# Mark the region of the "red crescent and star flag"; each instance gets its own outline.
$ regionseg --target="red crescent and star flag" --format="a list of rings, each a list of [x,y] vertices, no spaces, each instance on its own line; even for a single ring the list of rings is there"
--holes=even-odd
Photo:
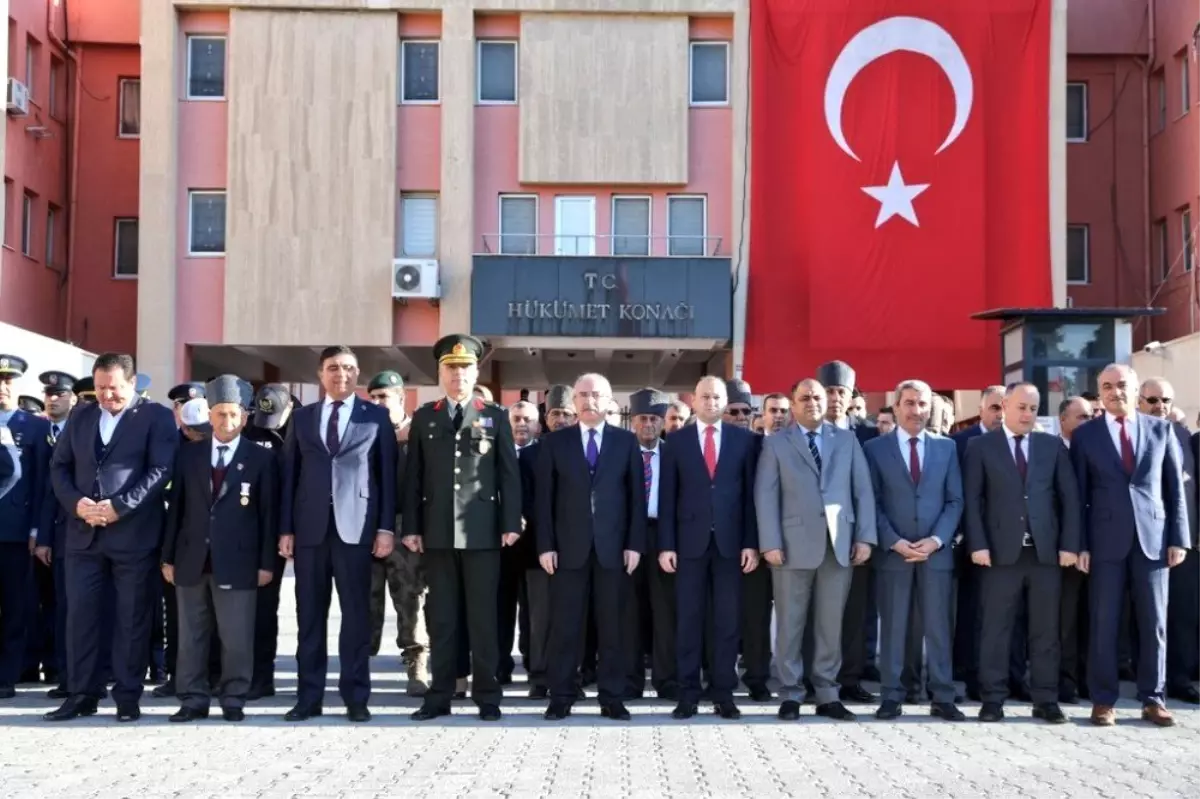
[[[862,391],[891,390],[901,379],[920,377],[939,389],[979,388],[1002,380],[997,325],[970,319],[972,313],[999,307],[1045,307],[1052,304],[1049,215],[1051,0],[751,0],[752,135],[750,259],[744,375],[758,393],[785,389],[824,362],[840,358],[853,365]]]

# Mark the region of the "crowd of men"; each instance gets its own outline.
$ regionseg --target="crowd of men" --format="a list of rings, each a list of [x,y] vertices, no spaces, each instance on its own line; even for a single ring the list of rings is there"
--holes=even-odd
[[[455,334],[434,346],[442,398],[405,413],[403,378],[388,370],[369,379],[363,399],[357,356],[344,345],[326,348],[316,363],[323,399],[304,407],[279,384],[258,389],[232,374],[171,389],[172,409],[149,400],[131,356],[106,352],[87,377],[43,372],[44,395],[36,412],[20,410],[12,385],[29,367],[20,357],[0,354],[0,699],[14,697],[16,683],[44,679],[62,705],[44,716],[56,722],[94,714],[111,691],[119,721],[138,720],[146,676],[181,703],[173,722],[207,719],[214,697],[226,721],[242,721],[246,702],[274,695],[280,588],[288,559],[293,563],[298,627],[296,704],[284,718],[299,722],[324,713],[329,610],[335,586],[341,611],[338,692],[351,722],[370,720],[371,662],[382,640],[385,592],[392,594],[409,695],[423,697],[413,720],[435,720],[469,692],[481,719],[495,721],[519,651],[532,699],[546,701],[545,720],[563,720],[594,684],[602,716],[622,721],[649,687],[685,720],[709,702],[721,718],[736,719],[739,681],[754,703],[780,699],[779,719],[796,720],[806,702],[822,717],[852,721],[847,703],[877,703],[876,718],[893,720],[928,697],[930,716],[961,722],[964,700],[980,701],[979,720],[1002,721],[1007,701],[1030,702],[1035,719],[1064,723],[1060,704],[1091,699],[1093,724],[1111,726],[1121,679],[1134,682],[1144,721],[1170,727],[1166,698],[1200,705],[1200,560],[1197,525],[1199,437],[1175,420],[1171,385],[1115,363],[1098,375],[1098,395],[1062,401],[1057,435],[1039,429],[1039,390],[1029,382],[987,388],[975,423],[950,436],[954,407],[919,379],[898,384],[892,405],[868,420],[852,367],[836,360],[756,408],[747,383],[703,377],[687,405],[652,387],[631,395],[627,430],[606,377],[594,373],[503,409],[477,381],[483,344]]]

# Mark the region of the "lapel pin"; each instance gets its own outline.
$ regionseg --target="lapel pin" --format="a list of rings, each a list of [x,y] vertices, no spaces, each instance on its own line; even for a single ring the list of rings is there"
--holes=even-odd
[[[244,464],[240,463],[239,462],[235,468],[239,471],[243,470],[244,466]]]

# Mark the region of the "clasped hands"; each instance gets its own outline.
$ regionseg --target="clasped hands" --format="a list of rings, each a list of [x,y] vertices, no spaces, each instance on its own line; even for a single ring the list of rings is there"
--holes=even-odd
[[[110,500],[104,500],[97,502],[87,497],[82,497],[76,505],[76,516],[91,526],[104,526],[118,521],[118,516]]]
[[[905,563],[913,563],[922,562],[939,549],[939,543],[932,537],[926,537],[916,542],[912,542],[902,539],[892,546],[892,550],[904,558]]]

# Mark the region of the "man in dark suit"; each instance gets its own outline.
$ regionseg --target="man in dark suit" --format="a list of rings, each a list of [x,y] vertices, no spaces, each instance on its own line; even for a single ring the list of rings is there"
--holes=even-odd
[[[1143,706],[1142,718],[1158,726],[1172,726],[1175,721],[1165,706],[1165,644],[1169,569],[1183,563],[1189,545],[1180,446],[1168,422],[1135,412],[1138,377],[1131,367],[1114,363],[1101,372],[1098,380],[1105,413],[1077,428],[1072,441],[1071,454],[1085,516],[1080,568],[1090,574],[1091,642],[1088,679],[1093,706],[1091,722],[1101,727],[1115,724],[1114,706],[1118,696],[1117,642],[1121,606],[1127,584],[1131,590],[1139,632],[1137,697]]]
[[[701,694],[700,680],[707,615],[711,606],[713,643],[710,695],[721,718],[734,720],[741,715],[732,698],[736,686],[742,576],[758,567],[758,543],[753,494],[759,440],[743,428],[722,424],[721,416],[726,400],[725,383],[716,377],[705,377],[696,386],[693,409],[697,420],[695,427],[669,434],[663,451],[661,480],[657,497],[659,565],[664,572],[676,573],[677,607],[676,647],[681,696],[672,717],[685,720],[695,715]]]
[[[537,466],[536,489],[538,550],[541,565],[552,577],[551,700],[544,716],[548,721],[565,719],[577,697],[576,674],[580,660],[580,637],[585,627],[588,592],[592,590],[599,649],[598,689],[602,716],[619,721],[631,718],[622,701],[626,680],[622,629],[629,584],[626,576],[636,569],[646,545],[646,510],[643,463],[635,434],[606,423],[605,414],[613,395],[609,382],[602,375],[588,374],[576,380],[573,398],[580,423],[543,437]]]
[[[99,660],[105,581],[111,579],[117,596],[112,660],[118,721],[134,721],[141,717],[139,704],[148,660],[152,606],[150,594],[151,574],[157,570],[165,517],[164,492],[171,479],[179,440],[171,410],[136,396],[134,389],[135,368],[132,356],[105,352],[94,361],[92,377],[99,402],[78,408],[55,448],[50,468],[56,498],[71,517],[67,529],[66,568],[68,605],[68,676],[71,695],[58,709],[44,716],[49,721],[63,721],[94,714],[106,690]]]
[[[1059,703],[1076,704],[1088,695],[1086,681],[1089,619],[1087,592],[1087,575],[1076,566],[1061,569],[1060,620],[1060,658]],[[1090,403],[1080,395],[1063,399],[1058,409],[1059,438],[1069,453],[1075,429],[1094,417]]]
[[[253,672],[256,590],[273,579],[278,547],[278,464],[274,454],[241,438],[247,411],[238,378],[223,374],[207,384],[212,438],[185,444],[179,451],[169,496],[169,512],[161,566],[163,579],[175,589],[179,620],[177,694],[183,706],[169,721],[188,722],[208,717],[210,700],[210,650],[214,630],[220,634],[220,704],[226,721],[241,722]]]
[[[297,410],[284,447],[281,495],[280,554],[294,559],[299,640],[297,650],[298,688],[296,705],[284,716],[287,721],[301,721],[321,715],[327,675],[327,626],[332,587],[336,584],[342,614],[339,641],[339,692],[352,722],[369,722],[370,672],[370,628],[369,613],[371,557],[386,557],[394,547],[396,443],[387,412],[355,396],[359,368],[356,354],[347,346],[330,346],[320,353],[318,377],[325,394],[324,400]]]
[[[16,382],[26,371],[27,363],[17,356],[0,354],[0,446],[11,447],[20,455],[13,469],[19,476],[0,497],[0,700],[15,697],[15,685],[21,676],[27,649],[27,626],[37,598],[32,588],[33,575],[30,554],[38,534],[50,455],[50,424],[44,419],[17,408]]]
[[[409,442],[404,496],[403,543],[410,551],[422,553],[427,585],[426,620],[430,643],[432,682],[421,706],[411,717],[419,722],[450,714],[462,641],[460,627],[464,614],[473,669],[472,695],[483,721],[499,721],[502,690],[498,680],[499,652],[497,625],[502,546],[515,546],[520,539],[521,489],[517,455],[507,414],[498,406],[472,395],[484,346],[477,338],[450,334],[433,346],[444,398],[421,406],[414,414]]]
[[[1028,615],[1028,638],[1033,716],[1051,723],[1066,723],[1058,703],[1060,658],[1059,615],[1050,611],[1060,606],[1062,569],[1076,565],[1081,539],[1078,491],[1067,450],[1056,436],[1034,431],[1041,398],[1035,385],[1018,382],[1005,390],[1003,427],[975,438],[967,449],[963,464],[964,476],[966,542],[973,563],[980,567],[981,633],[979,681],[983,702],[979,717],[982,721],[1002,721],[1008,678],[1006,667],[1014,623],[1021,603],[1047,611]]]

